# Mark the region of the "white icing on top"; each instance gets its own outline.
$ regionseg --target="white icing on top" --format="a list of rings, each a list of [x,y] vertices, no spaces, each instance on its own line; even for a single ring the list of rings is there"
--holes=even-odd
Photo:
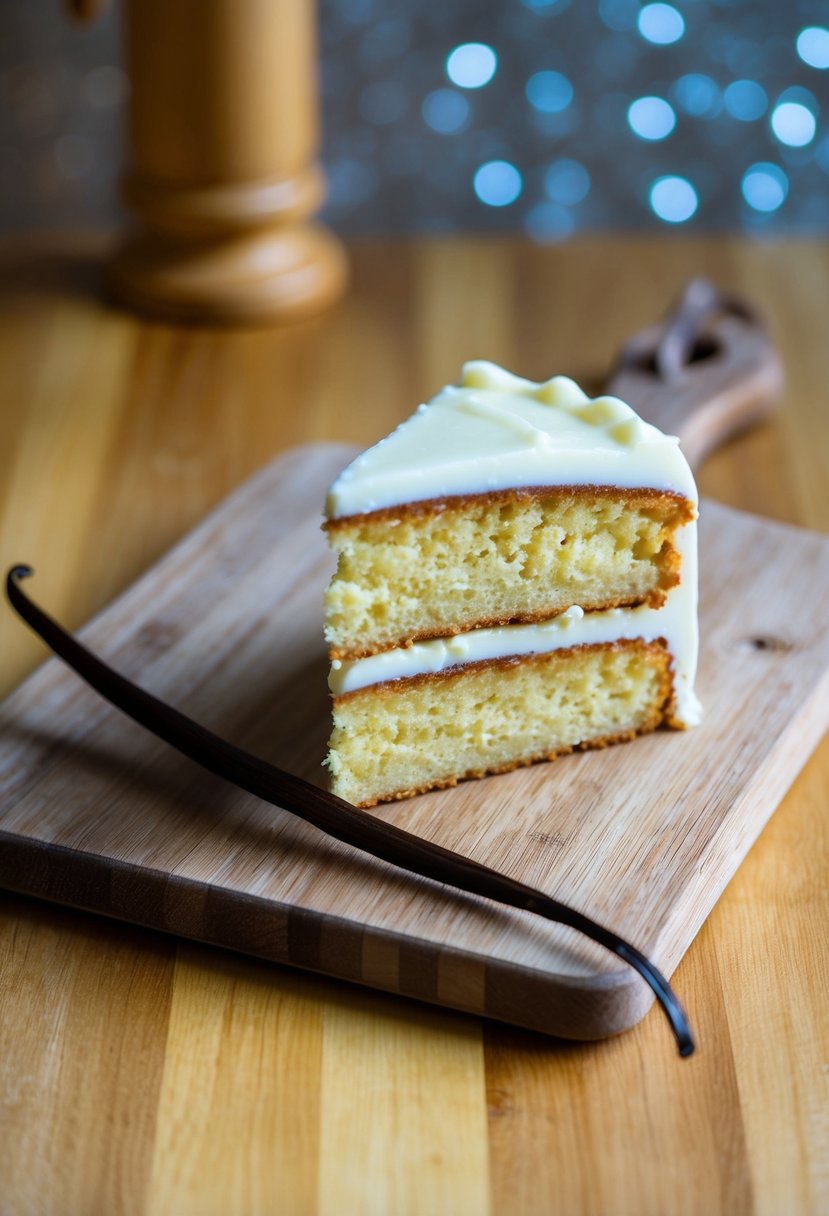
[[[408,502],[515,487],[584,484],[676,490],[696,503],[695,483],[677,441],[639,418],[629,406],[614,397],[588,398],[572,380],[560,376],[536,385],[486,361],[465,364],[459,386],[448,386],[380,442],[360,455],[340,474],[328,494],[325,513],[332,519]]]
[[[447,387],[377,445],[360,455],[339,477],[330,490],[326,506],[329,519],[414,501],[514,487],[587,484],[676,491],[697,504],[696,484],[677,440],[640,419],[628,405],[613,397],[588,398],[572,380],[559,376],[538,385],[485,361],[465,364],[460,387]],[[418,643],[354,661],[334,661],[329,682],[336,696],[381,682],[439,671],[467,663],[624,639],[665,640],[672,659],[676,718],[690,727],[700,721],[701,709],[693,691],[698,652],[696,523],[681,527],[675,541],[681,560],[681,583],[670,591],[661,610],[645,607],[584,613],[577,605],[548,622],[474,630],[452,637]]]

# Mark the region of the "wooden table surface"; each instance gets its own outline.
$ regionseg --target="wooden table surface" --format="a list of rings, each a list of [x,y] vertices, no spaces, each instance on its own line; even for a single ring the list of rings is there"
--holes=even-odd
[[[658,1010],[620,1038],[587,1047],[554,1041],[0,893],[0,1213],[17,1214],[199,1214],[563,1214],[567,1216],[826,1213],[829,1205],[829,747],[824,740],[782,804],[673,977],[699,1035],[699,1052],[681,1062]],[[0,260],[0,563],[32,563],[38,600],[73,627],[103,606],[254,469],[293,444],[326,438],[371,443],[474,357],[490,358],[534,379],[565,372],[596,388],[619,340],[656,317],[685,278],[701,272],[752,295],[768,311],[790,378],[781,415],[712,457],[699,476],[703,493],[762,515],[829,531],[829,344],[826,337],[829,249],[815,243],[753,245],[739,239],[666,238],[600,238],[542,249],[518,242],[466,239],[360,245],[352,249],[353,284],[346,302],[320,319],[280,331],[225,332],[167,327],[110,310],[99,300],[98,243],[76,240],[5,249]],[[6,610],[0,613],[0,693],[8,692],[44,655],[40,646]]]

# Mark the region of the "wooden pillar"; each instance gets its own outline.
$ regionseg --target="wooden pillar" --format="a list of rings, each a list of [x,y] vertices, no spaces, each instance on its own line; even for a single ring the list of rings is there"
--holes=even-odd
[[[315,159],[318,142],[315,0],[125,0],[123,13],[127,65],[132,87],[129,115],[130,158],[123,182],[123,195],[137,226],[118,251],[110,271],[114,294],[133,307],[172,318],[235,323],[291,319],[323,309],[341,293],[345,282],[345,259],[337,238],[309,218],[322,201],[324,181]]]

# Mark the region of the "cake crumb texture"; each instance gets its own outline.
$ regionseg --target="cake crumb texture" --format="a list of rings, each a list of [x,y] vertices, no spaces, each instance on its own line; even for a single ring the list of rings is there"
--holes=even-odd
[[[449,636],[475,628],[548,619],[576,604],[588,611],[642,604],[660,608],[668,590],[679,582],[679,557],[672,541],[674,531],[693,517],[693,505],[681,496],[669,492],[581,487],[530,492],[508,491],[413,505],[333,521],[328,527],[329,541],[338,554],[338,567],[326,594],[326,637],[332,658],[356,658],[423,639]]]
[[[458,783],[462,779],[505,771],[581,748],[604,746],[654,729],[670,717],[671,689],[670,657],[662,644],[632,640],[560,650],[551,653],[477,663],[440,673],[397,680],[350,693],[334,699],[334,727],[328,759],[332,791],[350,803],[363,807]]]

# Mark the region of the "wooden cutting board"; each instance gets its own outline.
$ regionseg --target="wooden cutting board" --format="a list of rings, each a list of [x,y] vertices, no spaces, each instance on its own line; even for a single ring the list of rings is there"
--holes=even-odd
[[[652,1001],[650,991],[634,973],[572,931],[408,875],[319,835],[314,829],[206,774],[112,709],[57,660],[49,660],[0,707],[0,884],[8,888],[211,943],[567,1037],[589,1040],[618,1032],[640,1020]],[[624,935],[670,974],[829,722],[829,539],[705,503],[700,514],[702,663],[697,687],[706,710],[704,725],[687,733],[661,732],[620,747],[582,754],[377,809],[375,813],[539,887]],[[320,596],[332,566],[319,525],[324,489],[353,452],[339,444],[296,449],[259,473],[81,633],[82,639],[115,667],[219,733],[284,767],[320,783],[329,719]]]

